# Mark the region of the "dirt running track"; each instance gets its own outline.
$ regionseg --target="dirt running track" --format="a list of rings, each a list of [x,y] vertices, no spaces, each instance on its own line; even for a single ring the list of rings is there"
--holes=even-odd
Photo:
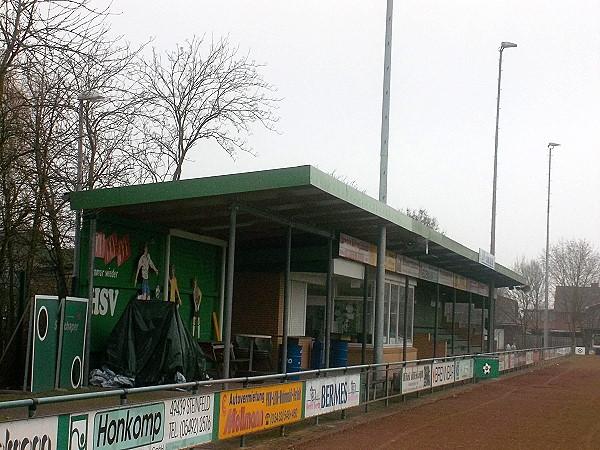
[[[489,380],[432,394],[368,414],[352,415],[356,420],[348,419],[335,425],[326,425],[324,419],[321,425],[308,427],[284,438],[274,438],[257,444],[254,448],[273,449],[285,448],[299,450],[320,449],[434,449],[446,448],[491,449],[600,449],[600,356],[578,356],[547,363],[541,367],[523,370],[495,380]],[[249,438],[248,446],[253,446]]]

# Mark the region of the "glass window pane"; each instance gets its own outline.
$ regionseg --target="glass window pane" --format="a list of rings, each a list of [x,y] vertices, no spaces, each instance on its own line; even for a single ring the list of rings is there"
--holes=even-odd
[[[390,289],[390,307],[389,330],[389,343],[394,344],[398,342],[398,312],[399,290],[399,286],[396,284],[391,284]]]
[[[408,318],[407,325],[408,323],[407,336],[407,343],[412,346],[413,337],[413,333],[414,311],[414,287],[410,287],[409,292],[409,299],[407,311]]]
[[[334,312],[332,332],[339,334],[353,342],[362,342],[363,338],[363,320],[364,296],[363,281],[339,278],[334,281]],[[371,339],[372,332],[370,328],[371,315],[369,311],[373,303],[372,301],[367,301],[367,341]]]
[[[404,299],[405,293],[405,286],[400,286],[399,296],[399,300],[398,304],[399,306],[398,321],[398,342],[401,343],[403,342],[404,334],[404,321],[405,303]]]
[[[390,299],[390,284],[386,282],[385,284],[384,297],[384,313],[383,336],[383,343],[386,344],[389,342],[389,321]]]

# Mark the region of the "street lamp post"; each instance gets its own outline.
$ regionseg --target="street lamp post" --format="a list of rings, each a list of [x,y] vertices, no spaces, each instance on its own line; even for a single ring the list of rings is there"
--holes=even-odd
[[[78,94],[78,140],[77,170],[76,179],[76,192],[82,191],[82,177],[83,143],[83,110],[85,102],[97,102],[106,98],[97,91],[91,90]],[[79,273],[81,237],[81,210],[76,210],[74,237],[73,279],[72,290],[73,295],[79,295]]]
[[[547,202],[546,246],[545,253],[545,290],[544,313],[544,332],[543,345],[546,349],[549,345],[549,242],[550,220],[550,204],[551,162],[552,150],[556,147],[560,146],[560,144],[554,143],[549,143],[548,146],[549,151],[548,166],[548,179]]]
[[[492,210],[491,225],[491,230],[490,253],[495,256],[496,208],[497,176],[498,141],[501,83],[502,63],[503,49],[517,47],[517,44],[509,42],[502,42],[499,51],[499,69],[498,73],[497,102],[495,133],[495,148],[494,153],[493,176]],[[492,305],[495,294],[495,283],[492,279],[489,288],[488,328],[488,351],[492,351],[492,345],[494,337],[493,316],[493,309]]]

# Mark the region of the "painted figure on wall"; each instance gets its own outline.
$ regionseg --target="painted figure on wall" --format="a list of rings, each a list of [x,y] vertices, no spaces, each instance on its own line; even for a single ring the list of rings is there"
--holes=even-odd
[[[182,304],[178,288],[177,280],[175,274],[175,266],[171,264],[171,276],[169,280],[169,301],[172,302],[177,303],[177,307]]]
[[[200,338],[200,308],[202,297],[202,292],[199,287],[197,283],[197,279],[194,277],[193,284],[193,303],[194,311],[193,309],[192,330],[192,335]]]
[[[141,271],[142,281],[142,290],[141,295],[137,297],[142,300],[149,300],[151,297],[151,292],[149,282],[149,270],[152,269],[158,276],[158,270],[152,261],[150,256],[148,252],[148,245],[144,243],[143,252],[139,259],[135,276],[134,281],[134,286],[137,286],[137,281]]]

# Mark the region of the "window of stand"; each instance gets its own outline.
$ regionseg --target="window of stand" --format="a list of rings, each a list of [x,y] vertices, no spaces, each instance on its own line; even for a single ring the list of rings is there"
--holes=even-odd
[[[345,337],[349,337],[351,342],[363,343],[363,302],[364,292],[363,281],[337,278],[334,284],[335,289],[334,300],[334,320],[332,332]],[[405,296],[404,283],[389,280],[385,281],[384,303],[384,319],[383,344],[398,346],[403,343],[404,330]],[[373,345],[374,311],[374,281],[368,281],[367,286],[367,301],[365,342]],[[412,346],[414,303],[414,286],[409,286],[409,299],[407,311],[407,344]]]

